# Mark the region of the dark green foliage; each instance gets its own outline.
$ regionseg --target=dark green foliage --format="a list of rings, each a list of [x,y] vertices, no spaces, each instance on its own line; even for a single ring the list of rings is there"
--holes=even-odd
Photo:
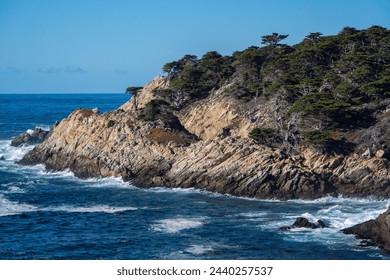
[[[345,102],[340,101],[334,98],[332,94],[328,93],[311,93],[304,95],[297,100],[292,107],[291,112],[300,112],[304,115],[309,115],[311,114],[320,115],[333,113],[349,106],[349,104]]]
[[[134,87],[129,87],[126,89],[126,93],[128,93],[134,95],[138,94],[143,88],[143,87],[136,86]]]
[[[274,94],[283,93],[285,99],[293,103],[301,96],[313,92],[327,92],[333,94],[334,99],[353,105],[358,105],[376,98],[388,98],[390,73],[388,65],[390,58],[390,32],[385,28],[374,26],[365,30],[360,30],[350,27],[345,28],[336,36],[324,36],[319,32],[311,32],[300,44],[289,46],[279,43],[289,35],[275,33],[268,35],[262,36],[263,42],[268,46],[261,48],[253,46],[242,51],[236,52],[231,56],[223,56],[214,51],[208,52],[200,59],[192,55],[186,55],[181,59],[165,64],[163,69],[168,75],[171,82],[170,89],[178,93],[183,102],[175,102],[183,106],[191,99],[205,98],[211,90],[215,90],[228,83],[230,84],[230,91],[235,97],[246,101],[262,96],[268,97]]]
[[[369,96],[381,98],[382,97],[389,97],[390,95],[390,75],[383,77],[382,79],[376,80],[372,82],[364,84],[362,88]]]
[[[327,141],[331,140],[331,132],[329,131],[311,130],[312,131],[307,131],[303,132],[303,136],[305,140],[309,143],[314,144],[319,144],[323,145],[326,144]]]
[[[278,46],[280,45],[279,42],[283,40],[289,36],[288,34],[286,35],[284,35],[276,33],[272,33],[271,35],[267,35],[261,36],[262,40],[262,44],[274,46]]]
[[[197,57],[192,55],[185,55],[182,59],[164,65],[163,70],[168,74],[170,81],[170,88],[180,96],[183,100],[183,102],[175,102],[181,105],[186,103],[186,100],[202,98],[208,95],[210,90],[219,88],[233,73],[233,68],[231,65],[231,58],[227,57],[224,57],[217,52],[212,51],[205,54],[201,59],[197,59]]]
[[[249,100],[256,96],[258,97],[262,91],[263,86],[261,72],[261,68],[268,55],[266,50],[253,46],[241,52],[237,52],[233,53],[233,59],[234,57],[233,65],[235,68],[234,78],[236,85],[233,92],[236,97],[240,99]]]
[[[321,129],[339,126],[346,121],[345,110],[350,104],[343,101],[337,99],[330,93],[318,93],[311,93],[304,95],[297,99],[291,108],[289,112],[297,112],[301,116],[302,122],[301,124],[302,128],[309,127],[317,126],[323,128]]]
[[[312,32],[299,44],[290,47],[279,43],[289,35],[274,33],[262,36],[263,42],[268,46],[261,48],[253,46],[242,51],[236,52],[231,56],[223,56],[215,51],[208,52],[199,59],[193,55],[186,55],[182,58],[164,65],[163,71],[167,73],[170,80],[170,89],[179,94],[184,101],[179,105],[187,104],[189,100],[206,97],[211,90],[215,90],[229,83],[232,94],[238,98],[249,101],[253,98],[282,93],[286,99],[293,103],[303,95],[313,92],[325,92],[332,93],[335,100],[355,105],[379,98],[387,98],[390,92],[389,87],[390,71],[388,65],[390,58],[390,31],[380,26],[374,26],[365,30],[360,30],[350,27],[346,27],[336,36],[324,36],[319,32]],[[166,92],[166,96],[172,96]]]
[[[253,139],[258,143],[263,144],[270,144],[274,141],[276,136],[277,136],[274,130],[275,129],[264,127],[256,127],[249,133],[249,137]]]
[[[305,38],[309,40],[314,41],[318,39],[319,37],[323,35],[321,32],[314,32],[309,34],[305,37]]]
[[[144,108],[141,109],[139,115],[138,114],[138,119],[146,121],[154,121],[158,119],[168,119],[171,117],[170,106],[166,101],[159,99],[154,99],[156,100],[152,100],[146,104]]]
[[[108,129],[109,128],[114,126],[115,125],[115,121],[113,120],[109,120],[107,124]]]
[[[172,61],[174,62],[167,63],[164,65],[162,69],[163,71],[164,72],[168,74],[168,76],[171,76],[172,73],[178,73],[176,72],[180,71],[179,63],[176,61]]]

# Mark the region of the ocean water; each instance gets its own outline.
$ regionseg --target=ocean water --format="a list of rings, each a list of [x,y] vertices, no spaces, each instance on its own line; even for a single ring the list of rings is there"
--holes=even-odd
[[[111,178],[80,180],[69,171],[49,173],[41,165],[29,167],[16,165],[15,161],[19,160],[33,146],[11,147],[10,140],[19,134],[37,126],[49,129],[54,122],[68,116],[76,107],[91,108],[97,107],[104,111],[117,108],[129,98],[124,94],[95,94],[49,95],[45,94],[19,95],[0,95],[0,156],[6,160],[0,160],[0,259],[201,259],[390,259],[390,255],[375,247],[360,247],[354,236],[341,234],[340,229],[375,217],[389,206],[390,200],[351,199],[327,197],[312,201],[284,201],[245,199],[205,192],[193,189],[171,189],[163,188],[139,189],[117,178]],[[314,221],[321,218],[329,227],[325,229],[280,231],[279,227],[291,225],[299,215]]]

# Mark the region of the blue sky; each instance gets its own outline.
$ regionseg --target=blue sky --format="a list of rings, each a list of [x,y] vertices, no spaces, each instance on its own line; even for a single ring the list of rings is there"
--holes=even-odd
[[[284,43],[293,44],[300,42],[308,33],[319,31],[326,35],[337,34],[345,25],[361,29],[376,25],[390,28],[390,1],[386,0],[310,0],[267,0],[85,0],[0,0],[0,93],[46,93],[123,92],[127,86],[143,85],[157,75],[161,74],[161,67],[167,62],[181,58],[184,54],[194,54],[200,56],[209,50],[215,50],[225,55],[230,55],[233,51],[242,50],[252,45],[260,45],[260,36],[276,32],[290,35]]]

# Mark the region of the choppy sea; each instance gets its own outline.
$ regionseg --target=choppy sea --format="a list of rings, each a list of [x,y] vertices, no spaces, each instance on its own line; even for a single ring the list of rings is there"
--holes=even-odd
[[[196,259],[365,259],[390,259],[390,255],[375,247],[360,247],[354,236],[341,234],[341,229],[375,217],[390,206],[390,200],[354,199],[327,197],[311,201],[294,200],[288,201],[245,199],[190,189],[174,189],[162,188],[140,189],[124,182],[119,178],[109,178],[81,180],[68,171],[48,173],[42,165],[28,167],[15,164],[32,146],[10,147],[11,139],[23,132],[38,126],[47,129],[57,120],[65,119],[76,107],[91,108],[97,107],[102,111],[116,109],[128,99],[127,94],[0,94],[0,159],[0,195],[0,259]],[[299,215],[312,221],[323,220],[329,227],[324,229],[280,231],[279,227],[291,225]]]

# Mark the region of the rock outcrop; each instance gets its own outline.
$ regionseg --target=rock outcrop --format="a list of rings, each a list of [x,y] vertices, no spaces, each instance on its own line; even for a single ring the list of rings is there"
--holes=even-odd
[[[43,142],[49,133],[49,131],[44,130],[40,128],[36,127],[31,133],[27,132],[25,132],[18,136],[14,138],[11,142],[11,146],[17,147],[21,145],[26,144],[30,145],[39,143]]]
[[[390,207],[387,211],[379,215],[376,219],[370,220],[354,226],[341,230],[346,234],[354,234],[357,238],[362,239],[370,240],[369,245],[375,245],[385,250],[390,252]]]
[[[69,169],[81,178],[92,177],[119,176],[140,187],[163,186],[169,187],[198,188],[210,191],[248,197],[282,199],[313,199],[327,195],[366,196],[390,197],[390,182],[389,161],[383,157],[363,157],[354,153],[347,155],[332,153],[323,153],[312,147],[305,145],[300,146],[298,152],[288,153],[283,146],[262,145],[248,137],[248,132],[259,124],[275,127],[279,125],[275,104],[283,104],[272,98],[267,103],[258,102],[249,109],[239,101],[225,95],[222,88],[213,92],[206,98],[195,101],[184,108],[173,112],[175,120],[174,124],[160,119],[149,121],[139,120],[139,112],[134,107],[131,100],[117,110],[103,114],[87,109],[78,109],[57,125],[47,139],[32,150],[19,162],[23,164],[45,164],[48,170],[60,170]],[[144,108],[146,103],[154,98],[154,89],[166,86],[167,80],[160,76],[144,87],[138,98],[138,110]]]
[[[303,217],[298,217],[294,223],[290,226],[288,226],[280,228],[280,230],[285,231],[289,230],[293,228],[306,228],[311,229],[324,228],[326,227],[325,223],[321,220],[318,220],[317,223],[313,223],[311,222],[307,219]]]

